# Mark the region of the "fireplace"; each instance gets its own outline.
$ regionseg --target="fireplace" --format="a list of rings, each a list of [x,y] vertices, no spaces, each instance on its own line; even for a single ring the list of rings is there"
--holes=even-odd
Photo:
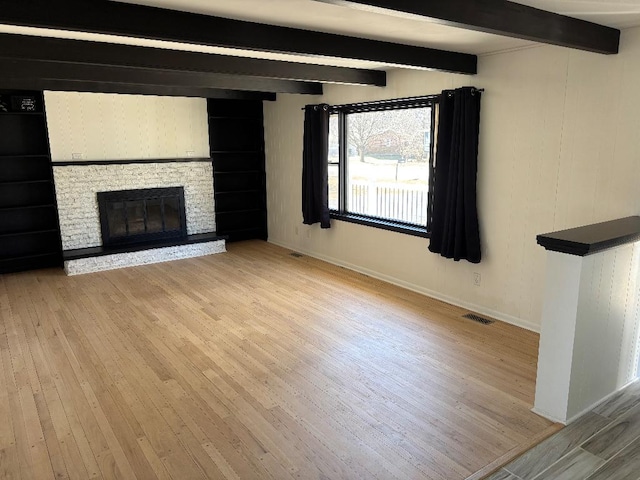
[[[182,186],[176,187],[97,192],[103,246],[117,246],[147,242],[156,242],[183,237],[187,237],[186,220],[184,202],[184,190]]]

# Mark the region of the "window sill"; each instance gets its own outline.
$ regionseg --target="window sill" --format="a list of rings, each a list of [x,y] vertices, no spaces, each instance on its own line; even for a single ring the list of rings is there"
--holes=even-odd
[[[424,238],[430,238],[430,233],[424,228],[392,221],[358,215],[352,214],[344,214],[333,211],[329,213],[331,219],[364,225],[372,227]]]

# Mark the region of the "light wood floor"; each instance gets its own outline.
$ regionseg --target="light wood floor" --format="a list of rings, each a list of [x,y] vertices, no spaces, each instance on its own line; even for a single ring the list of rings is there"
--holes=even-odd
[[[263,242],[231,243],[226,254],[74,277],[57,270],[0,275],[0,478],[45,479],[53,478],[194,479],[462,479],[556,428],[532,412],[538,338],[536,334],[498,322],[487,326],[460,318],[466,311],[307,257],[295,258],[288,251]]]

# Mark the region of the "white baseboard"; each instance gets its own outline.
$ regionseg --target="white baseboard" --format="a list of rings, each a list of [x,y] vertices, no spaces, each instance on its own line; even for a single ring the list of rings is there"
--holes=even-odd
[[[595,402],[590,406],[584,409],[577,414],[569,418],[566,422],[567,425],[573,422],[583,415],[591,411],[600,405],[607,401],[617,393],[626,388],[633,383],[638,380],[638,378],[634,378],[626,384],[602,398]]]
[[[577,420],[581,417],[609,400],[616,394],[638,380],[638,378],[634,378],[626,384],[593,403],[593,404],[584,409],[580,412],[576,414],[565,420],[557,418],[544,412],[537,409],[535,407],[531,409],[532,412],[554,422],[563,424],[564,425],[568,425]]]
[[[540,333],[540,326],[519,318],[500,312],[457,298],[452,297],[394,277],[328,256],[309,251],[300,247],[286,244],[285,242],[269,239],[269,243],[291,250],[296,251],[317,259],[358,272],[377,279],[382,280],[420,294],[481,314],[487,315],[500,321],[532,331],[536,333]]]
[[[538,410],[535,407],[531,409],[531,413],[532,412],[555,423],[559,423],[563,425],[567,425],[566,421],[555,417],[542,411]]]

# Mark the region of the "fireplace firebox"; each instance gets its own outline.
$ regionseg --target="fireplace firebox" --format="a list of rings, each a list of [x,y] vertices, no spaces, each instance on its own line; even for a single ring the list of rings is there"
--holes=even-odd
[[[169,187],[167,188],[157,188],[101,192],[97,192],[103,246],[117,246],[147,242],[158,242],[187,236],[186,221],[184,202],[184,187]]]

